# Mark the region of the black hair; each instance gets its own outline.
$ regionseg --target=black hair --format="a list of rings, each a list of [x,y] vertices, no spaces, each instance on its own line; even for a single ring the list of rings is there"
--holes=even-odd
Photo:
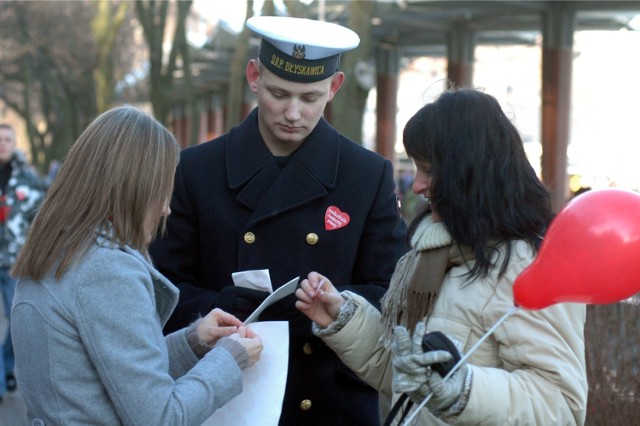
[[[403,132],[403,141],[406,152],[412,159],[431,163],[432,180],[431,187],[431,204],[440,216],[455,242],[472,247],[477,261],[470,272],[470,278],[486,275],[492,266],[491,253],[499,243],[518,239],[527,241],[535,251],[539,249],[543,234],[553,217],[549,194],[532,167],[526,155],[520,135],[495,98],[476,89],[452,89],[444,92],[433,102],[422,107],[407,123]],[[509,243],[500,274],[505,271],[510,256]]]

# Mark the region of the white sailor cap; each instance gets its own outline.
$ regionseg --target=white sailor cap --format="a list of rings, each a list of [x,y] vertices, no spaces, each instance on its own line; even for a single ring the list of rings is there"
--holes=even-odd
[[[328,78],[338,71],[341,53],[356,48],[361,40],[354,31],[336,24],[320,21],[291,17],[261,16],[247,19],[247,26],[262,37],[259,55],[261,63],[278,76],[287,80],[299,82],[314,82]]]

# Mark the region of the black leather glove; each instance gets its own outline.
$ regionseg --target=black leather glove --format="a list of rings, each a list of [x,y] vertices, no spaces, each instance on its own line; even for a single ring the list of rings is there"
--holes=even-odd
[[[242,321],[243,321],[269,296],[269,292],[236,286],[229,286],[221,289],[216,306],[224,311],[232,314]]]

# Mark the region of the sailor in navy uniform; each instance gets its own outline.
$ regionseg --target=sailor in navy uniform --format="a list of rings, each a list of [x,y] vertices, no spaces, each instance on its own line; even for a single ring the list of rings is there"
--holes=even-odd
[[[175,187],[166,234],[152,245],[151,254],[157,268],[181,289],[180,301],[164,332],[171,332],[218,306],[244,320],[264,299],[267,293],[233,286],[232,272],[268,269],[274,288],[298,276],[304,279],[310,271],[323,271],[340,290],[349,289],[365,297],[377,306],[386,289],[398,258],[407,251],[405,224],[399,212],[391,163],[379,155],[344,137],[322,117],[323,109],[338,91],[346,76],[339,68],[341,53],[357,47],[360,38],[352,31],[339,25],[304,19],[277,17],[256,17],[248,20],[247,26],[262,37],[259,56],[247,64],[246,75],[249,86],[257,96],[258,106],[241,123],[219,138],[184,150],[176,174]],[[292,294],[261,313],[259,320],[288,320],[290,335],[288,375],[280,425],[376,425],[380,423],[377,392],[361,381],[311,331],[310,321],[294,307],[295,298]]]

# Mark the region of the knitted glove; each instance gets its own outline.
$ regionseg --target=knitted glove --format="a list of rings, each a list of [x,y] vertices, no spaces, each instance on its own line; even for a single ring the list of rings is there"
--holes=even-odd
[[[395,393],[407,393],[414,402],[421,402],[430,391],[428,384],[429,375],[431,374],[431,364],[446,361],[452,359],[452,355],[445,351],[436,351],[424,352],[422,348],[422,338],[425,328],[424,323],[420,322],[417,326],[412,339],[409,334],[408,330],[402,326],[395,326],[393,335],[391,347],[393,354],[393,373],[392,388]]]
[[[220,292],[216,306],[224,311],[232,314],[242,321],[243,321],[269,296],[269,292],[236,286],[226,286]]]
[[[458,415],[466,405],[471,384],[471,371],[466,364],[462,364],[445,382],[441,375],[431,369],[431,365],[451,360],[453,356],[447,351],[437,350],[423,353],[422,342],[425,331],[425,324],[419,322],[411,339],[407,329],[398,325],[394,330],[392,345],[393,356],[393,379],[392,383],[393,391],[397,393],[407,393],[414,403],[421,403],[427,395],[432,395],[426,405],[432,413],[440,417]]]

